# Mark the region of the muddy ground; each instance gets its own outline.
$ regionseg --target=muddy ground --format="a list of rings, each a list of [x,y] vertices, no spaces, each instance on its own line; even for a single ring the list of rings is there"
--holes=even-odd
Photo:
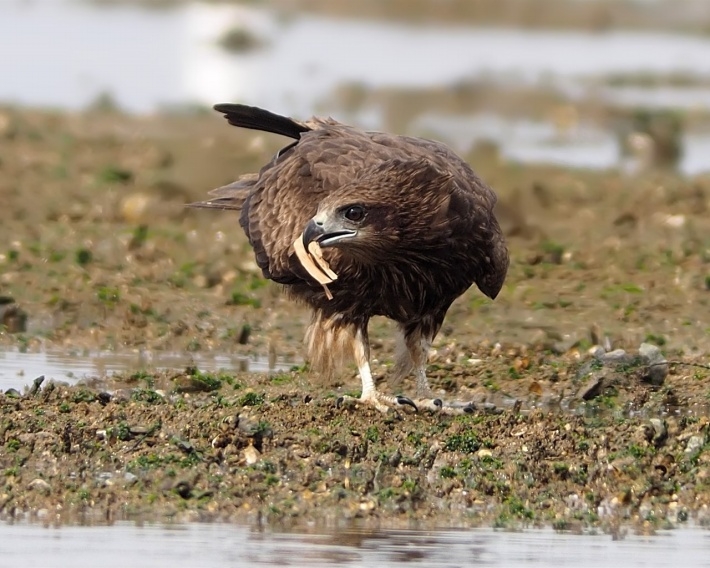
[[[262,280],[234,214],[187,210],[183,204],[261,164],[285,142],[277,137],[239,131],[202,112],[138,119],[102,109],[75,115],[5,108],[0,110],[0,285],[4,348],[31,351],[54,348],[70,351],[131,350],[254,355],[295,362],[292,371],[260,375],[232,371],[214,374],[193,368],[170,371],[128,371],[115,378],[96,377],[76,387],[53,383],[50,376],[36,389],[0,394],[0,515],[5,519],[30,518],[50,523],[111,521],[116,519],[261,520],[277,523],[360,521],[380,525],[447,526],[549,524],[561,530],[618,530],[626,525],[645,532],[690,521],[706,522],[710,500],[710,459],[707,412],[710,372],[706,367],[710,326],[710,178],[682,178],[667,172],[594,172],[504,163],[490,147],[474,150],[466,157],[501,196],[499,215],[510,242],[512,264],[502,295],[493,303],[472,289],[454,304],[430,356],[430,381],[443,398],[475,401],[475,414],[455,417],[405,411],[385,416],[369,408],[336,408],[335,399],[360,387],[353,368],[331,383],[317,378],[299,358],[307,310],[288,301],[276,285]],[[371,324],[376,377],[382,388],[411,393],[412,381],[390,386],[387,379],[393,356],[392,326],[378,319]]]

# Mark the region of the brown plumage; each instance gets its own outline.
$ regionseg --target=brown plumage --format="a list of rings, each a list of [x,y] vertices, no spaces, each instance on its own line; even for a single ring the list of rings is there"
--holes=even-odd
[[[490,298],[495,298],[502,286],[508,267],[508,252],[493,210],[497,197],[463,160],[445,145],[430,140],[365,131],[324,118],[301,123],[254,107],[232,104],[214,106],[233,125],[280,134],[297,140],[284,148],[256,174],[244,175],[232,184],[215,190],[211,199],[194,206],[241,210],[240,223],[255,251],[256,260],[265,277],[285,285],[291,295],[313,307],[313,317],[306,335],[309,359],[315,368],[328,372],[350,356],[355,357],[363,384],[361,399],[383,410],[389,405],[410,404],[409,398],[386,396],[375,389],[369,369],[368,320],[378,314],[398,322],[400,339],[396,369],[399,376],[414,371],[417,381],[417,397],[432,408],[448,407],[432,397],[425,374],[427,352],[451,303],[474,283]],[[297,238],[319,242],[325,259],[339,278],[329,285],[332,300],[300,264],[292,245]]]

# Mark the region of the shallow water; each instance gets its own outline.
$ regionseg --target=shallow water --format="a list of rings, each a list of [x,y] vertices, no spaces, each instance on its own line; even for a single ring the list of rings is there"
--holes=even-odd
[[[241,100],[296,114],[310,113],[319,99],[343,82],[362,82],[372,87],[395,85],[409,87],[437,86],[480,77],[539,82],[622,73],[668,74],[685,72],[692,76],[710,77],[710,40],[704,37],[619,31],[599,33],[404,25],[301,15],[282,19],[263,9],[195,2],[157,10],[133,5],[101,6],[69,0],[4,0],[0,5],[0,31],[4,44],[13,47],[13,57],[0,60],[0,74],[7,79],[0,86],[0,100],[16,100],[23,103],[75,108],[84,106],[102,92],[110,92],[127,110],[148,111],[162,104],[201,103],[210,105],[216,100]],[[238,25],[251,30],[266,46],[241,53],[229,53],[216,44],[224,32]],[[650,104],[667,105],[679,96],[675,89],[650,89]],[[709,107],[710,90],[694,90],[692,104]],[[639,98],[638,89],[618,95]]]
[[[31,385],[34,379],[42,375],[48,380],[63,381],[72,384],[87,378],[105,378],[117,373],[123,373],[141,370],[172,369],[181,370],[188,366],[194,366],[203,371],[252,372],[262,372],[287,370],[296,363],[282,360],[277,360],[271,369],[267,358],[237,356],[193,354],[162,352],[110,352],[106,351],[69,353],[58,351],[22,352],[15,350],[0,350],[0,392],[12,388],[20,390],[25,386]]]
[[[512,85],[534,83],[551,86],[574,100],[594,92],[598,99],[622,106],[642,105],[659,108],[710,109],[710,87],[592,87],[594,81],[608,76],[628,73],[649,75],[685,74],[707,81],[710,77],[710,40],[706,37],[620,31],[600,33],[410,25],[298,15],[285,18],[256,7],[194,2],[154,10],[136,5],[99,6],[74,0],[3,0],[0,4],[0,35],[14,56],[0,59],[0,101],[74,109],[84,107],[103,93],[109,93],[118,104],[129,111],[148,112],[161,107],[194,103],[209,106],[218,101],[237,100],[297,116],[339,111],[332,101],[334,89],[346,82],[373,87],[433,87],[480,79]],[[617,165],[619,155],[611,132],[591,141],[583,136],[561,141],[525,137],[530,126],[522,123],[511,129],[514,136],[503,136],[503,155],[525,162],[546,162],[603,169]],[[680,169],[689,174],[709,170],[710,135],[686,136],[686,157]],[[235,26],[250,30],[262,44],[261,48],[230,54],[217,44],[220,37]],[[446,141],[454,137],[465,147],[477,133],[462,141],[460,135],[441,125],[438,135]]]
[[[664,532],[652,537],[628,536],[614,541],[610,535],[575,535],[555,533],[551,530],[529,530],[521,532],[505,532],[486,529],[430,531],[393,530],[389,531],[343,530],[327,532],[287,533],[257,530],[238,525],[200,524],[169,526],[120,523],[114,526],[44,528],[36,525],[0,525],[0,565],[27,568],[65,567],[80,568],[98,566],[105,568],[141,567],[284,566],[325,566],[386,567],[412,563],[419,565],[452,567],[478,565],[513,568],[520,566],[569,566],[572,561],[577,568],[616,566],[634,567],[651,566],[710,566],[710,533],[701,529],[689,528]]]
[[[420,117],[414,125],[430,137],[446,139],[454,148],[461,152],[468,150],[474,144],[481,141],[494,141],[500,149],[501,156],[509,160],[524,163],[543,163],[571,167],[597,169],[609,169],[620,165],[619,142],[615,134],[590,124],[581,124],[572,131],[561,134],[552,122],[525,120],[514,120],[489,113],[465,116],[444,116],[432,113]],[[710,135],[696,134],[687,134],[682,137],[684,152],[677,167],[679,171],[688,175],[694,175],[710,170]]]

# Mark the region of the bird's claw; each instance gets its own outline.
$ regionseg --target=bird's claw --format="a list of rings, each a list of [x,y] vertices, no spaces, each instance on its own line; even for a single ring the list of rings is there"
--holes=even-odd
[[[336,399],[336,408],[341,409],[344,405],[363,404],[373,406],[385,414],[393,411],[398,414],[398,410],[406,406],[412,407],[416,413],[422,408],[426,409],[434,413],[439,413],[450,415],[473,414],[477,409],[476,405],[472,402],[445,402],[438,398],[426,398],[414,400],[401,395],[391,396],[378,392],[369,395],[365,398],[346,395],[341,396]]]
[[[408,405],[414,408],[415,412],[418,412],[418,408],[414,402],[409,398],[404,396],[398,395],[395,398],[397,404],[401,406]]]
[[[473,414],[476,410],[476,405],[472,402],[445,402],[438,398],[426,398],[415,401],[419,406],[419,407],[427,409],[434,413],[440,413],[450,415]]]
[[[336,400],[336,408],[340,409],[347,404],[355,404],[359,403],[373,406],[380,411],[386,414],[393,410],[398,415],[397,409],[407,406],[411,406],[418,413],[418,406],[409,398],[401,395],[395,396],[389,396],[378,392],[365,398],[360,397],[358,398],[347,395],[340,396]]]

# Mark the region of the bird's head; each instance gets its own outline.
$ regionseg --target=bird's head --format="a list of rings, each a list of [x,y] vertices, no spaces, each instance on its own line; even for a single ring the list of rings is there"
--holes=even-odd
[[[432,224],[448,204],[448,193],[443,186],[449,182],[448,176],[443,175],[428,162],[423,160],[413,161],[390,160],[360,174],[354,181],[330,194],[320,202],[316,215],[310,219],[303,231],[302,238],[305,247],[315,240],[322,248],[335,247],[345,254],[364,257],[372,261],[382,260],[382,255],[398,255],[402,246],[416,246],[429,235]]]
[[[362,239],[371,224],[367,218],[369,211],[366,205],[359,203],[352,203],[330,208],[320,208],[318,212],[308,223],[304,229],[302,238],[306,249],[310,242],[316,241],[322,248],[336,246],[346,246],[353,243],[358,239]]]

